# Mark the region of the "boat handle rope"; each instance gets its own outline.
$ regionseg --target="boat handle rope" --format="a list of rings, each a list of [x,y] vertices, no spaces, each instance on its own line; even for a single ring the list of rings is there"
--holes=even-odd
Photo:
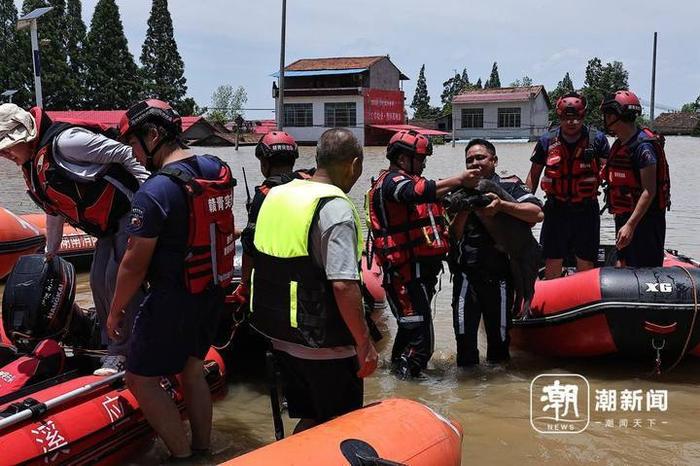
[[[652,346],[656,353],[654,375],[660,375],[662,371],[661,370],[662,363],[661,356],[661,351],[665,346],[666,342],[665,338],[661,338],[661,344],[657,345],[656,341],[657,341],[656,337],[652,337]]]
[[[679,354],[676,360],[665,372],[670,372],[678,365],[685,355],[688,350],[688,347],[694,333],[694,329],[698,313],[698,299],[697,284],[691,272],[685,267],[681,265],[675,266],[684,271],[688,277],[692,286],[693,296],[693,315],[685,342],[682,350]]]
[[[224,345],[219,347],[213,344],[212,343],[212,347],[218,351],[222,351],[230,346],[240,325],[244,322],[246,317],[244,312],[242,310],[243,306],[239,304],[239,306],[231,312],[233,322],[232,323],[231,333],[230,333],[229,337]],[[237,315],[240,314],[240,317]]]

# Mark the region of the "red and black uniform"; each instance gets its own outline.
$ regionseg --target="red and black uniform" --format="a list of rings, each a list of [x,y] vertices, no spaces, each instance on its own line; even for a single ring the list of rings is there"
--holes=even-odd
[[[543,256],[547,259],[562,259],[572,252],[580,259],[594,262],[597,258],[600,239],[600,225],[598,197],[600,162],[608,156],[609,146],[604,134],[591,128],[583,127],[581,135],[577,141],[569,142],[561,136],[559,128],[554,129],[540,138],[531,157],[531,162],[544,166],[541,182],[541,186],[546,195],[546,202],[544,207],[545,219],[542,226],[540,241],[543,247]]]
[[[637,134],[625,143],[614,142],[608,160],[603,170],[603,177],[608,182],[607,197],[610,212],[615,216],[616,232],[628,221],[636,206],[642,192],[640,173],[641,169],[655,165],[656,175],[656,194],[651,204],[635,230],[631,243],[617,254],[623,260],[625,265],[636,267],[654,267],[663,265],[665,234],[665,211],[671,207],[669,169],[664,149],[664,139],[647,128],[637,130]]]
[[[435,182],[421,177],[410,175],[398,169],[383,170],[371,186],[367,200],[372,241],[372,250],[384,272],[384,286],[389,304],[398,322],[398,329],[392,352],[392,364],[406,364],[413,375],[418,375],[432,356],[434,340],[430,303],[434,295],[438,275],[442,268],[442,261],[449,248],[445,211],[437,201]]]
[[[40,108],[32,108],[31,112],[37,122],[38,130],[38,142],[35,148],[35,156],[22,167],[29,195],[46,213],[63,217],[71,224],[99,238],[115,233],[119,226],[119,220],[129,212],[131,199],[139,186],[139,181],[120,164],[114,163],[109,165],[103,175],[93,181],[87,181],[73,175],[56,162],[54,152],[56,138],[64,131],[72,127],[82,127],[97,133],[105,133],[105,127],[88,123],[80,123],[52,122]]]

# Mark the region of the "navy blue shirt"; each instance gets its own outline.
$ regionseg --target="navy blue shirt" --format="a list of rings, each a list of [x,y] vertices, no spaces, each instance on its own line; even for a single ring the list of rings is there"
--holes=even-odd
[[[539,165],[546,165],[547,155],[551,134],[547,133],[539,138],[532,155],[530,161]],[[608,157],[610,151],[610,147],[607,139],[604,133],[597,131],[594,141],[592,141],[592,148],[595,155],[600,159],[604,159]],[[561,141],[567,148],[569,153],[573,153],[581,138],[588,136],[589,130],[587,126],[583,126],[581,134],[578,140],[570,143],[560,136]],[[558,137],[560,129],[556,127],[555,131]]]
[[[189,229],[189,208],[186,193],[179,183],[170,177],[156,172],[142,185],[133,198],[129,224],[127,228],[128,233],[133,236],[158,239],[149,268],[147,278],[153,287],[169,287],[184,286],[184,265]],[[181,169],[199,178],[215,179],[219,176],[220,165],[217,158],[210,156],[194,156],[169,164],[168,167]]]
[[[649,142],[645,142],[638,145],[632,153],[631,158],[632,165],[635,170],[640,170],[649,166],[657,164],[657,155],[653,144]],[[638,130],[634,137],[629,140],[626,144],[629,144],[636,140],[640,137],[640,133],[642,133],[642,129],[638,129]]]

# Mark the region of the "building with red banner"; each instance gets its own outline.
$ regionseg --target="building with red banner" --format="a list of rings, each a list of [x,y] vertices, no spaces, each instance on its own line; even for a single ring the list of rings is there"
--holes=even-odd
[[[408,79],[390,60],[388,56],[370,56],[366,57],[342,57],[311,59],[300,59],[285,67],[284,92],[284,129],[301,143],[315,144],[325,130],[335,127],[345,127],[351,130],[363,145],[382,145],[387,143],[392,134],[405,126],[404,95],[401,82]]]

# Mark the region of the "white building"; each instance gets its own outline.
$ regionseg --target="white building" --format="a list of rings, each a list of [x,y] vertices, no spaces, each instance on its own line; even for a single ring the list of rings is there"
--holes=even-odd
[[[388,56],[372,56],[368,57],[341,57],[298,60],[285,67],[284,92],[284,129],[300,143],[315,143],[326,129],[337,127],[345,127],[351,130],[363,145],[385,144],[393,133],[394,126],[404,124],[404,97],[401,82],[408,79],[390,60]]]
[[[456,139],[470,139],[478,137],[489,139],[505,139],[518,138],[533,139],[543,134],[548,129],[548,113],[551,104],[543,85],[526,87],[513,87],[471,90],[455,96],[452,102],[452,122]]]

